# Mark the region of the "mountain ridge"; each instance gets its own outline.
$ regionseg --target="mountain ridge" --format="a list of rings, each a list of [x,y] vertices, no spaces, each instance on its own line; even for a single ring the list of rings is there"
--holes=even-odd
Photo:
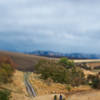
[[[40,50],[36,50],[36,51],[29,52],[25,52],[25,54],[29,54],[31,55],[35,54],[33,55],[43,56],[57,58],[66,57],[72,59],[100,59],[100,55],[98,54],[93,54],[79,53],[63,53],[51,51]]]

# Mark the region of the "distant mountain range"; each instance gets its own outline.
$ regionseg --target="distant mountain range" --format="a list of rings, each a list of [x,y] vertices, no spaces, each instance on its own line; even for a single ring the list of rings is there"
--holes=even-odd
[[[41,56],[52,57],[56,58],[65,57],[72,59],[100,59],[100,55],[95,54],[91,54],[77,53],[63,53],[50,51],[46,51],[36,50],[38,51],[29,52],[25,52],[25,54],[28,54]]]

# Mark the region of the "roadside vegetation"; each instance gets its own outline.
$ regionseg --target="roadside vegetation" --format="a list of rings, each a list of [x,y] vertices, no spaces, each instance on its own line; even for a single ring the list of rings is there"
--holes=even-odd
[[[57,62],[50,60],[52,61],[48,60],[40,60],[39,62],[35,67],[35,72],[39,74],[41,74],[41,78],[45,80],[49,79],[48,78],[53,80],[54,82],[59,83],[68,84],[72,86],[78,86],[86,83],[86,81],[85,76],[83,72],[80,68],[75,66],[74,62],[71,61],[66,58],[61,58],[61,60]]]
[[[7,83],[11,82],[11,77],[12,77],[15,70],[14,67],[15,65],[11,59],[7,57],[1,57],[0,60],[0,83]]]
[[[10,91],[6,90],[0,90],[0,100],[9,100],[10,98]]]
[[[40,60],[38,64],[35,67],[35,71],[36,73],[41,75],[40,79],[41,78],[45,80],[52,80],[54,82],[58,83],[67,84],[66,87],[66,88],[69,92],[73,86],[74,87],[82,85],[89,85],[93,88],[96,89],[100,89],[100,73],[96,75],[89,75],[86,77],[85,78],[85,74],[84,74],[82,69],[83,67],[82,68],[74,64],[74,62],[66,58],[62,58],[58,61],[48,60]]]
[[[0,86],[1,88],[2,84],[4,85],[5,84],[13,82],[12,81],[12,77],[15,71],[15,65],[13,61],[8,57],[0,57]],[[0,89],[0,100],[9,100],[10,96],[10,91],[4,89]]]
[[[88,82],[91,87],[95,89],[100,89],[100,75],[98,73],[96,76],[92,75],[89,75],[88,78]]]

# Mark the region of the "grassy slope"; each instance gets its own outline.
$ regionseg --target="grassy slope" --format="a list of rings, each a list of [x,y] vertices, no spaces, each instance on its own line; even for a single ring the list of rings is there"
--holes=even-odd
[[[28,96],[25,85],[24,86],[23,72],[15,70],[17,71],[15,72],[13,77],[12,78],[12,82],[10,83],[4,84],[0,84],[0,88],[2,89],[6,89],[11,91],[11,99],[9,100],[31,100]]]
[[[64,94],[68,93],[67,86],[66,84],[55,83],[51,81],[52,82],[45,81],[39,78],[39,75],[38,75],[34,73],[32,73],[30,77],[30,81],[36,91],[38,95],[39,96],[52,94],[57,93],[55,94],[60,94],[60,93]],[[70,92],[85,91],[92,89],[88,86],[81,86],[76,88],[71,88],[71,91]]]
[[[33,71],[34,69],[34,65],[41,59],[50,59],[46,57],[41,57],[32,55],[28,55],[20,53],[15,53],[0,51],[0,56],[7,56],[11,57],[14,61],[14,62],[18,64],[17,70],[18,69],[19,69],[23,71]],[[22,100],[24,97],[24,100],[30,100],[30,98],[29,98],[25,89],[24,83],[23,80],[23,72],[21,72],[17,71],[14,76],[13,79],[14,80],[12,84],[8,84],[5,86],[4,84],[4,88],[5,88],[9,89],[13,91],[12,94],[12,100]],[[45,95],[46,93],[49,94],[54,92],[59,93],[65,93],[67,92],[66,87],[65,85],[52,83],[51,87],[50,85],[49,87],[45,82],[41,80],[36,78],[36,79],[33,78],[34,76],[35,75],[31,76],[31,81],[38,91],[37,91],[39,95]],[[83,90],[87,90],[91,88],[87,87],[78,87],[80,88],[76,88],[75,90],[72,89],[73,91],[80,90],[78,91]]]
[[[0,51],[0,56],[7,56],[11,57],[14,62],[19,66],[16,68],[22,71],[33,71],[34,69],[34,65],[41,59],[48,59],[50,58],[36,56],[34,55],[30,55],[19,53],[15,53],[3,51]]]

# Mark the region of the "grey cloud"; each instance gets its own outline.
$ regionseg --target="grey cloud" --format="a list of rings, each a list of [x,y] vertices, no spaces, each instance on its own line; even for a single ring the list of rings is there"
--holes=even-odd
[[[87,0],[5,0],[1,0],[0,3],[0,14],[1,12],[0,19],[0,42],[5,45],[3,47],[0,43],[0,48],[5,47],[6,50],[6,44],[13,45],[17,45],[11,47],[16,48],[19,50],[26,50],[27,48],[31,48],[31,50],[37,49],[41,49],[54,50],[64,52],[90,52],[97,52],[99,53],[100,48],[95,46],[100,43],[99,37],[100,37],[99,33],[100,31],[99,26],[100,28],[100,1],[98,0]]]

